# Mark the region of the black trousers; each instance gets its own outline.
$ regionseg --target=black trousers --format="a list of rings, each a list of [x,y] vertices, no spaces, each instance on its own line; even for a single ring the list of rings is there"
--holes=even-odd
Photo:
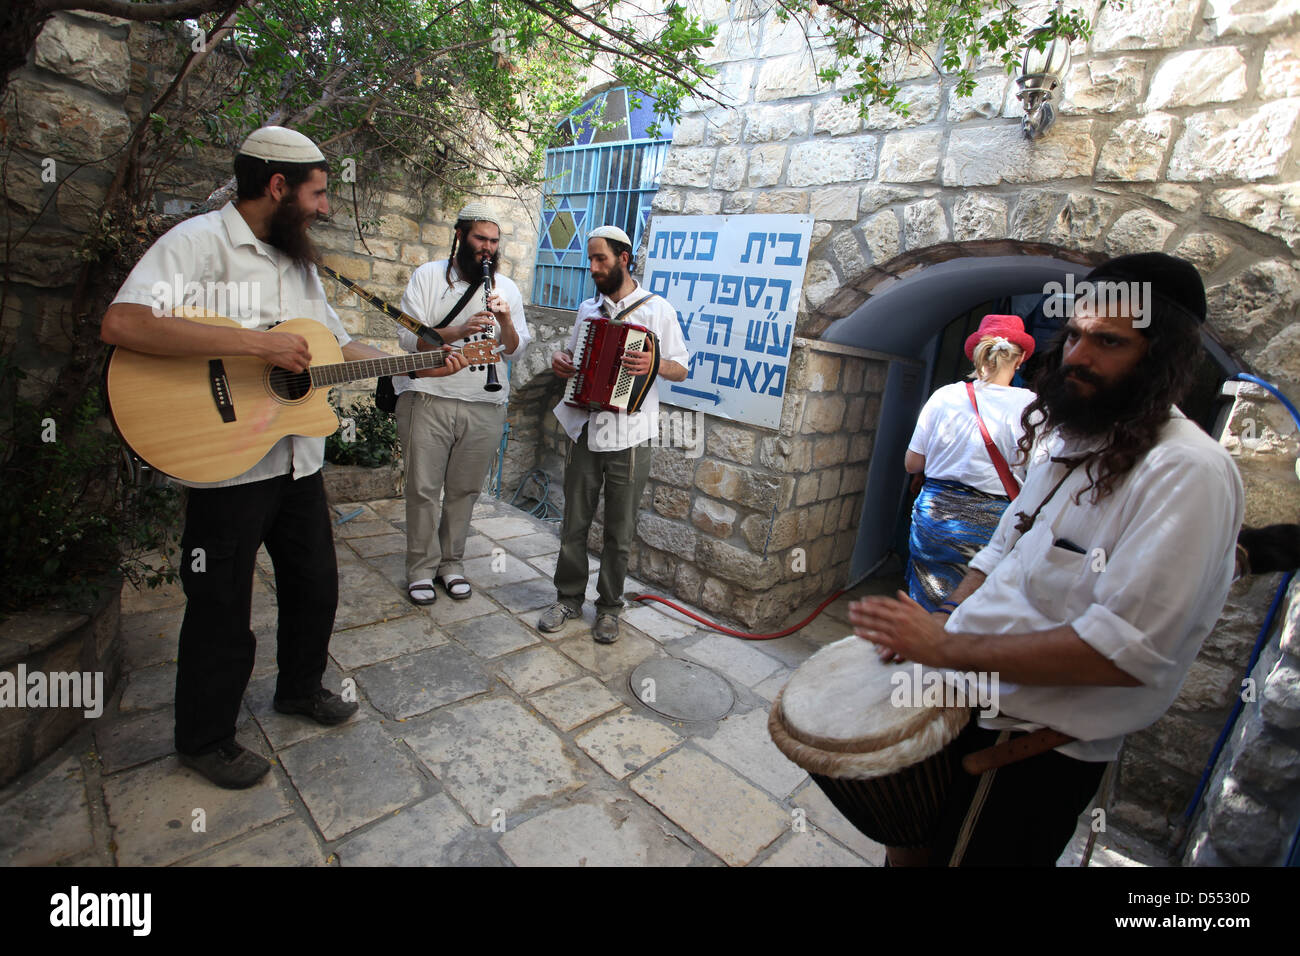
[[[1107,764],[1077,760],[1054,750],[998,769],[961,864],[965,866],[1053,866],[1074,834],[1080,814],[1086,809],[1096,793]],[[939,838],[932,844],[931,865],[947,866],[979,779],[957,767]],[[998,731],[981,729],[973,719],[956,741],[957,757],[995,744]]]
[[[175,741],[178,752],[197,756],[234,737],[242,698],[254,665],[256,642],[250,627],[253,578],[258,549],[264,542],[274,565],[278,610],[276,698],[307,697],[321,686],[338,598],[338,574],[330,522],[321,473],[295,481],[288,475],[238,486],[190,490],[182,539],[181,576],[188,603],[180,633],[175,708]]]

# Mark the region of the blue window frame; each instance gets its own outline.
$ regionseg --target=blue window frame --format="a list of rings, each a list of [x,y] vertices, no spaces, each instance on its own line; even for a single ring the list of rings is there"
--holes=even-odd
[[[661,121],[656,139],[645,134],[654,120],[652,97],[639,93],[640,104],[633,109],[627,89],[619,87],[594,96],[560,123],[563,146],[547,150],[540,230],[533,284],[533,303],[548,307],[576,309],[579,303],[595,294],[586,263],[586,239],[590,231],[602,225],[616,225],[626,231],[636,248],[649,215],[671,140],[672,126]]]

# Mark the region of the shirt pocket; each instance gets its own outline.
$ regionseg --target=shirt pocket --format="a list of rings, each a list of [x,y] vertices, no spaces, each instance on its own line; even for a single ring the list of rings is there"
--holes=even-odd
[[[1083,545],[1084,554],[1055,544],[1050,544],[1042,554],[1026,564],[1024,572],[1023,591],[1031,606],[1046,618],[1059,623],[1068,623],[1081,615],[1092,602],[1092,590],[1089,578],[1092,574],[1088,549]]]

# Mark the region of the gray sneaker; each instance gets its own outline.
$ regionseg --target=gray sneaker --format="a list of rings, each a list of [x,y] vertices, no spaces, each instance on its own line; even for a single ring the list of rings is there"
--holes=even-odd
[[[617,641],[619,636],[619,618],[612,614],[599,614],[592,630],[594,640],[598,643],[611,644]]]
[[[201,755],[176,754],[180,764],[196,771],[218,786],[225,789],[245,789],[252,786],[270,771],[270,763],[260,756],[244,748],[232,739],[224,742],[211,752]]]
[[[561,602],[555,602],[542,613],[537,626],[541,632],[550,633],[562,630],[565,626],[568,620],[580,618],[582,614]]]

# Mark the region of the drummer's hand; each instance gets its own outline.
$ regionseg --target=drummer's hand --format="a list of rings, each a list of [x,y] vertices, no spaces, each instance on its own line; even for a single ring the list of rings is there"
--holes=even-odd
[[[943,615],[929,613],[905,593],[899,590],[897,598],[871,597],[849,604],[849,618],[857,635],[872,642],[882,649],[882,661],[895,658],[938,666],[943,664],[943,649],[949,636],[944,629]],[[885,658],[884,651],[890,652],[891,658]]]

